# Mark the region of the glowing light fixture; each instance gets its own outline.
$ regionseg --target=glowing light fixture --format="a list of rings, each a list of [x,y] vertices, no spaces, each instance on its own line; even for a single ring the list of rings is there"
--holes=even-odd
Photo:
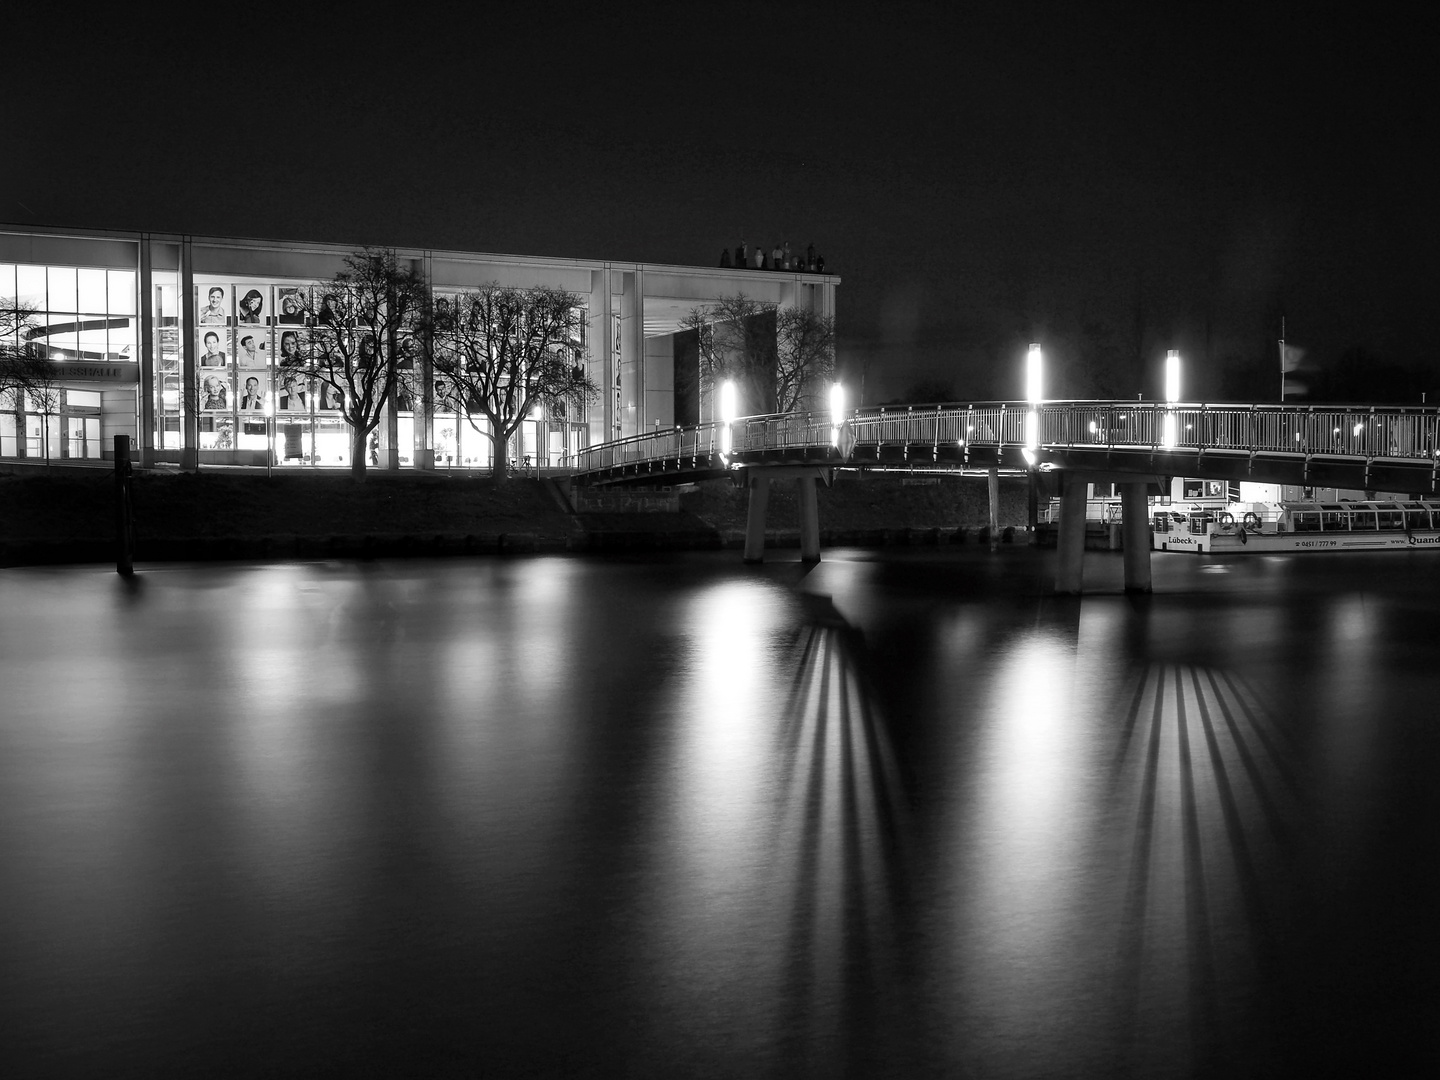
[[[1043,366],[1042,352],[1038,343],[1032,343],[1028,349],[1026,363],[1026,398],[1031,407],[1026,418],[1025,456],[1027,463],[1033,466],[1035,462],[1035,452],[1038,448],[1038,433],[1039,419],[1037,405],[1041,402],[1042,392]]]
[[[720,411],[722,423],[731,423],[736,419],[737,409],[735,383],[731,380],[725,380],[720,387]]]
[[[829,400],[831,419],[831,445],[838,447],[840,431],[844,420],[844,391],[841,383],[836,382],[830,387]]]
[[[1181,385],[1181,362],[1178,350],[1169,350],[1166,357],[1165,378],[1165,390],[1167,403],[1173,404],[1179,401]]]
[[[1177,443],[1177,420],[1172,406],[1180,399],[1181,366],[1179,350],[1169,350],[1166,357],[1165,372],[1165,398],[1168,406],[1163,421],[1162,446],[1167,449],[1173,449]]]
[[[736,418],[737,408],[737,396],[735,384],[732,380],[726,380],[720,385],[719,403],[720,415],[723,426],[721,430],[721,454],[728,458],[732,450],[732,435],[731,426]]]

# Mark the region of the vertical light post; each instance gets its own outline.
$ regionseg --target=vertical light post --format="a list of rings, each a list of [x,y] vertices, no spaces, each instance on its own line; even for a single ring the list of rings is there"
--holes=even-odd
[[[1026,368],[1026,396],[1029,407],[1026,418],[1025,446],[1023,451],[1028,467],[1028,487],[1027,508],[1029,544],[1034,545],[1038,540],[1038,486],[1036,468],[1039,439],[1039,407],[1043,391],[1043,358],[1039,343],[1032,343],[1027,351]]]
[[[542,449],[541,444],[541,427],[543,412],[541,404],[537,401],[532,407],[528,417],[534,424],[534,444],[535,448],[534,459],[534,475],[538,480]],[[522,445],[521,450],[523,457],[523,430],[521,436]]]
[[[1163,446],[1167,449],[1174,449],[1177,444],[1178,424],[1174,407],[1180,398],[1181,378],[1181,363],[1179,351],[1171,349],[1167,352],[1165,368],[1165,397],[1167,408],[1163,423]]]
[[[275,433],[274,420],[275,410],[273,379],[270,392],[266,397],[265,407],[266,415],[267,463],[267,479],[273,478],[273,462],[275,455]]]
[[[829,401],[831,428],[831,445],[838,448],[841,428],[844,422],[844,391],[841,383],[836,382],[831,385],[829,396]]]
[[[1034,465],[1039,441],[1039,414],[1038,407],[1042,399],[1043,381],[1043,360],[1041,348],[1038,343],[1032,343],[1028,349],[1026,363],[1026,398],[1030,407],[1026,419],[1025,447],[1027,463]]]
[[[721,384],[719,397],[720,415],[723,426],[721,432],[721,454],[728,460],[733,446],[731,426],[736,419],[737,407],[737,399],[736,388],[733,380],[726,380]]]

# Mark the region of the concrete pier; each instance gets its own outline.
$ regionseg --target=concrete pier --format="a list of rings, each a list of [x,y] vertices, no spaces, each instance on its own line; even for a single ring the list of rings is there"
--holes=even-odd
[[[1057,546],[1057,562],[1055,592],[1063,594],[1080,595],[1083,585],[1083,563],[1086,523],[1085,519],[1087,484],[1085,475],[1066,472],[1063,479]]]
[[[817,482],[815,476],[802,476],[797,480],[798,488],[799,516],[801,547],[801,562],[817,563],[821,560],[818,509]]]
[[[1148,593],[1152,591],[1151,567],[1151,544],[1147,484],[1142,481],[1121,484],[1124,586],[1126,593]]]

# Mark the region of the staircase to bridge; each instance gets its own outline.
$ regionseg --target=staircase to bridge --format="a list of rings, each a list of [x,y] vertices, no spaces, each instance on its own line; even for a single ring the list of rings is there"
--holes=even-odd
[[[915,472],[1032,473],[1060,490],[1056,588],[1063,592],[1080,592],[1086,483],[1109,482],[1121,485],[1127,590],[1150,590],[1147,484],[1176,476],[1434,494],[1440,477],[1440,408],[1357,405],[1169,404],[1119,401],[1050,401],[1039,404],[1020,402],[949,403],[861,409],[838,417],[820,411],[751,417],[664,430],[593,445],[572,459],[574,482],[584,485],[656,485],[731,476],[751,490],[745,556],[750,562],[763,558],[765,512],[770,482],[783,477],[799,480],[802,559],[819,560],[817,483],[830,483],[835,469],[897,470]]]

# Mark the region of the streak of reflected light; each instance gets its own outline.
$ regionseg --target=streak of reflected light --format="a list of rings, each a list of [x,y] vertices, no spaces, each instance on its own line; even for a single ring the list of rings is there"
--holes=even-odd
[[[1113,768],[1112,784],[1121,810],[1117,840],[1130,849],[1117,952],[1117,1019],[1134,1067],[1141,1076],[1173,1071],[1181,1063],[1199,1075],[1210,1075],[1227,1039],[1249,1026],[1268,1022],[1255,998],[1256,973],[1274,969],[1275,925],[1294,901],[1293,883],[1284,872],[1299,809],[1284,728],[1249,687],[1229,672],[1157,663],[1140,675]],[[1247,1035],[1247,1044],[1263,1049],[1263,1038]],[[1227,935],[1216,935],[1214,927],[1231,928]]]
[[[826,596],[801,595],[809,621],[781,732],[780,759],[787,762],[776,829],[778,899],[789,915],[787,954],[792,958],[788,1000],[791,1031],[805,1040],[807,1058],[834,1073],[845,1061],[844,1039],[862,1019],[868,987],[893,982],[893,888],[906,816],[898,768],[868,680],[863,639]]]

